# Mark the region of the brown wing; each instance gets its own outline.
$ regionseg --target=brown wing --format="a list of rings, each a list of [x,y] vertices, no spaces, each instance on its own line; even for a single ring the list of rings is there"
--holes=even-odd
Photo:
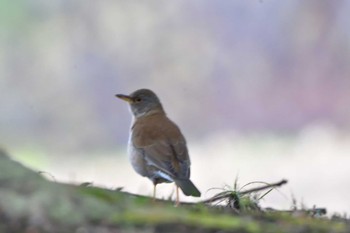
[[[179,178],[189,178],[190,172],[190,162],[185,139],[177,126],[164,115],[153,115],[143,119],[139,119],[133,126],[133,132],[132,136],[134,147],[142,151],[147,162],[147,163],[157,168],[172,177]]]

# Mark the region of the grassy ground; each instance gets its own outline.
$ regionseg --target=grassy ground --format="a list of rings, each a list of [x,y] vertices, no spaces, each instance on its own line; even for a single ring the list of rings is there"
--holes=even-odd
[[[5,153],[0,151],[0,232],[102,232],[190,232],[249,232],[253,233],[268,232],[291,232],[295,233],[304,232],[350,232],[350,222],[344,219],[332,220],[321,217],[312,217],[307,211],[278,212],[274,211],[265,211],[258,208],[245,208],[239,210],[232,208],[201,203],[184,204],[176,208],[172,202],[164,201],[154,201],[148,197],[133,195],[116,190],[108,190],[86,185],[77,186],[52,182],[45,179],[39,174],[10,159]]]

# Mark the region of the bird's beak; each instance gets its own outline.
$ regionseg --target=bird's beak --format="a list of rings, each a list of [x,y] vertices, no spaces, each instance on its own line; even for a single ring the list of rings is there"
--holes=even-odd
[[[133,103],[134,102],[132,97],[131,97],[127,95],[119,94],[114,95],[116,96],[116,97],[128,102],[129,103]]]

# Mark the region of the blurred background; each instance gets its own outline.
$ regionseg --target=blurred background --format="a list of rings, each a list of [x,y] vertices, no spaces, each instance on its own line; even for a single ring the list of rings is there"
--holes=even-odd
[[[32,169],[47,172],[48,179],[74,183],[89,182],[107,188],[123,187],[126,191],[150,195],[153,187],[150,181],[137,175],[128,163],[126,148],[131,117],[126,104],[113,96],[118,93],[129,93],[139,88],[150,88],[158,94],[168,114],[181,128],[187,139],[192,161],[192,180],[202,191],[204,198],[216,193],[209,188],[232,187],[237,177],[240,186],[253,181],[275,182],[283,178],[290,180],[288,185],[267,195],[260,204],[277,208],[289,208],[292,204],[292,197],[307,207],[326,207],[330,212],[349,213],[350,138],[350,1],[286,0],[261,0],[213,1],[207,0],[151,1],[33,0],[0,0],[0,146]],[[165,184],[159,186],[158,196],[167,198],[174,193],[174,185]]]

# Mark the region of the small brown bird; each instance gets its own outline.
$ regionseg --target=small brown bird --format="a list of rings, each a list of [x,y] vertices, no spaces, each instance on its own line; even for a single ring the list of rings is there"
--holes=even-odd
[[[155,198],[156,192],[156,185],[165,182],[175,182],[176,186],[176,205],[179,205],[179,186],[185,195],[198,197],[201,195],[199,191],[190,180],[190,160],[185,139],[177,125],[170,120],[166,115],[161,103],[155,93],[147,89],[140,89],[128,95],[118,94],[115,96],[128,102],[133,116],[133,120],[129,139],[128,152],[130,161],[135,171],[142,176],[147,177],[152,181],[154,185],[153,198]]]

